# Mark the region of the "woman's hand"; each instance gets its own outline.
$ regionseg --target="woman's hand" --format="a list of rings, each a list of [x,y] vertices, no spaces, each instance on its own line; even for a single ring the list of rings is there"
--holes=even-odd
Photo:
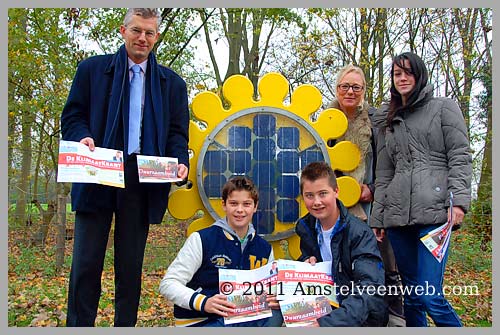
[[[361,184],[361,193],[359,201],[362,202],[372,202],[373,200],[373,194],[372,194],[370,189],[369,188],[366,184]]]
[[[373,233],[374,233],[376,238],[378,242],[382,242],[385,237],[385,230],[382,228],[372,228]]]
[[[458,206],[453,206],[452,212],[453,216],[451,219],[452,219],[453,225],[460,225],[462,222],[465,214],[462,208]],[[448,211],[448,222],[450,222],[450,208]]]

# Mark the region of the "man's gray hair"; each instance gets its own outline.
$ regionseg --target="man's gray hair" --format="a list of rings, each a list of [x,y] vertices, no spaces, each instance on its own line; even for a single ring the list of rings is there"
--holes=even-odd
[[[157,19],[157,30],[159,30],[159,27],[161,23],[161,16],[159,11],[155,8],[129,8],[124,18],[123,24],[124,26],[128,26],[132,20],[133,16],[137,15],[138,16],[142,16],[144,19],[155,18]]]

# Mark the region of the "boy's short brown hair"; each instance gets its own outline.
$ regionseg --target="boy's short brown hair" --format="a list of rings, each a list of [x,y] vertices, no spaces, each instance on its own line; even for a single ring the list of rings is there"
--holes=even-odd
[[[251,197],[254,201],[254,205],[258,203],[259,197],[258,190],[252,180],[247,177],[243,176],[237,176],[228,180],[223,187],[222,192],[222,199],[224,203],[225,203],[229,195],[234,191],[239,191],[244,190],[249,192]]]
[[[327,177],[330,185],[335,191],[338,187],[337,182],[335,174],[333,170],[326,162],[322,161],[316,161],[318,162],[313,162],[304,167],[301,173],[300,182],[300,193],[303,194],[303,185],[305,180],[313,182],[321,178]]]

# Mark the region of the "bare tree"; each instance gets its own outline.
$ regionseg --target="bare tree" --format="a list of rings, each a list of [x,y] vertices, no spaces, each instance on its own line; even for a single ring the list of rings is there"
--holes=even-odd
[[[215,77],[218,87],[221,87],[224,81],[231,76],[235,74],[242,74],[247,76],[254,85],[254,95],[257,96],[257,84],[261,70],[266,58],[270,45],[270,41],[279,27],[294,24],[301,25],[301,18],[291,10],[284,8],[273,8],[269,9],[265,8],[219,8],[218,22],[208,21],[204,26],[204,33],[205,39],[214,71]],[[222,38],[227,45],[228,53],[228,64],[223,80],[218,62],[214,54],[214,48],[209,31],[219,27],[221,31],[221,36],[216,38],[216,43],[222,43]],[[203,21],[207,21],[210,11],[206,9],[199,9],[199,13],[200,17]]]

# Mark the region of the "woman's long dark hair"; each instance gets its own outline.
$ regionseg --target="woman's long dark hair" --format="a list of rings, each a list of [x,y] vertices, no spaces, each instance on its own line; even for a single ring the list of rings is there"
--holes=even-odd
[[[417,55],[411,52],[406,52],[394,57],[391,70],[391,86],[390,90],[391,94],[391,98],[389,106],[389,110],[387,116],[387,126],[392,130],[392,121],[397,113],[404,109],[409,107],[411,108],[415,107],[414,104],[423,88],[428,84],[428,71],[422,59]],[[394,83],[394,70],[395,64],[406,72],[414,75],[415,79],[415,85],[408,98],[405,105],[403,106],[401,94],[396,89]],[[406,67],[404,63],[405,59],[409,61],[410,67]]]

